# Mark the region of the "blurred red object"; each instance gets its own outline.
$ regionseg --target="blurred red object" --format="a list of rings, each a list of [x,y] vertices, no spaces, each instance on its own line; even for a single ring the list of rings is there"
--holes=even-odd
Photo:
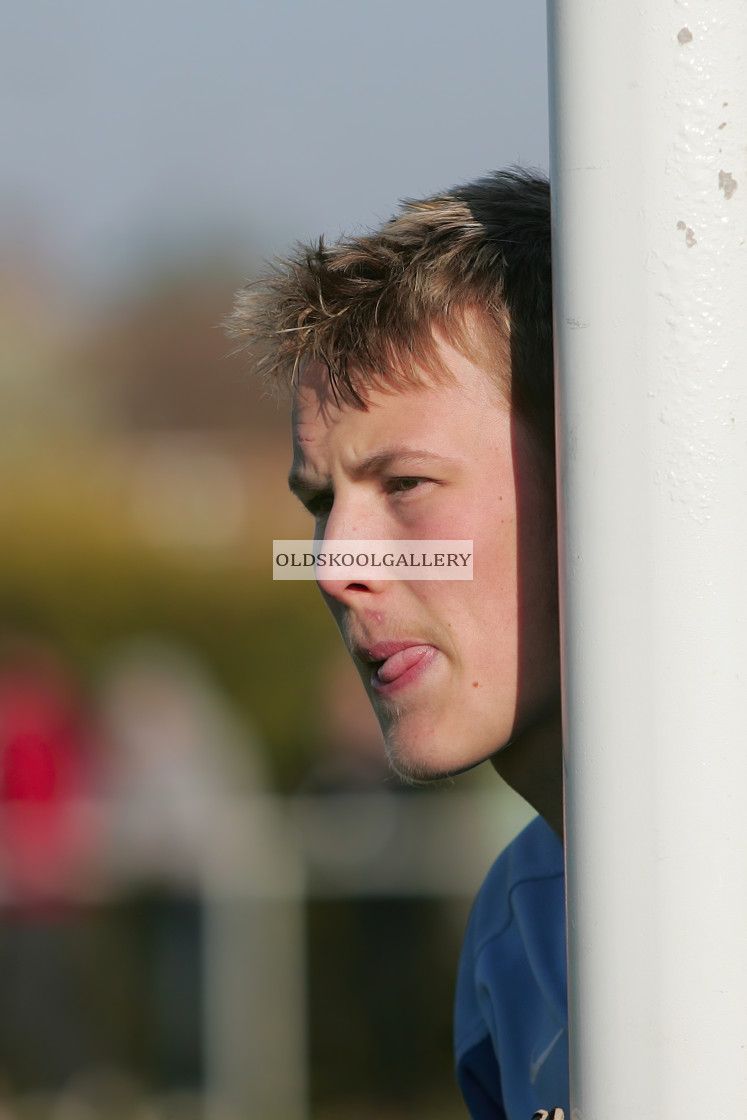
[[[88,823],[80,813],[81,803],[93,793],[95,783],[85,709],[72,674],[53,650],[31,644],[14,650],[0,662],[0,886],[5,903],[36,910],[52,908],[74,895],[95,841]]]

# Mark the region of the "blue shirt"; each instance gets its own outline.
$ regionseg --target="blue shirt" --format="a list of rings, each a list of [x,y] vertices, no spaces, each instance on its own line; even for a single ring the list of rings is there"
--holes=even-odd
[[[563,849],[559,838],[539,816],[510,844],[493,865],[474,903],[461,953],[455,1006],[455,1045],[457,1077],[472,1120],[529,1120],[537,1109],[561,1106],[569,1116],[566,947]]]

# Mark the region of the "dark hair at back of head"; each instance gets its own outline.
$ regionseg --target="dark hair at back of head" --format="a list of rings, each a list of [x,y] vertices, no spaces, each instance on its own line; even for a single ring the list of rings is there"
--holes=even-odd
[[[519,169],[496,173],[454,190],[454,196],[464,201],[473,217],[482,226],[487,244],[500,247],[502,258],[502,297],[510,323],[510,349],[512,373],[511,397],[514,407],[531,424],[546,447],[554,444],[553,338],[550,197],[549,181],[540,174]]]

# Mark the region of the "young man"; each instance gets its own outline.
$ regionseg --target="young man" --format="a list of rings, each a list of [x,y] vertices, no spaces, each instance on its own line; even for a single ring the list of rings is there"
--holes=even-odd
[[[474,540],[473,581],[335,580],[322,576],[318,582],[377,713],[394,770],[414,780],[453,775],[486,760],[541,814],[495,863],[475,902],[462,954],[456,1004],[456,1072],[473,1120],[527,1120],[541,1106],[568,1105],[568,1077],[562,837],[562,778],[554,467],[549,186],[542,177],[513,169],[405,207],[376,234],[301,249],[262,284],[240,294],[229,326],[249,346],[263,348],[259,365],[271,380],[293,389],[294,451],[290,485],[316,520],[316,536],[328,540]]]

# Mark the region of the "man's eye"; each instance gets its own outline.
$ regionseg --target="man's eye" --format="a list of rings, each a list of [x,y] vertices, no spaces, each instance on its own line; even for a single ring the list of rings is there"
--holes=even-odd
[[[389,481],[388,488],[391,493],[403,493],[414,490],[420,485],[430,480],[418,477],[405,476],[393,478]]]

